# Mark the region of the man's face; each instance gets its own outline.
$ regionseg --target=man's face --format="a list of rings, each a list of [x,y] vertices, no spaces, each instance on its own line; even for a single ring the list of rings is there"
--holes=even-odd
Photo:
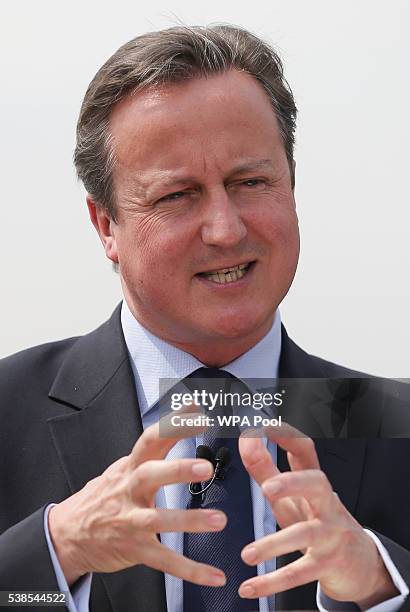
[[[245,73],[231,71],[227,73],[127,96],[115,107],[109,121],[117,161],[114,172],[114,185],[117,201],[116,222],[109,222],[110,240],[105,240],[107,255],[118,264],[126,300],[137,319],[152,332],[198,356],[222,346],[238,347],[242,353],[264,336],[271,326],[276,308],[287,292],[295,274],[299,249],[299,235],[289,168],[277,122],[266,93],[258,83]],[[227,275],[221,270],[236,269]]]

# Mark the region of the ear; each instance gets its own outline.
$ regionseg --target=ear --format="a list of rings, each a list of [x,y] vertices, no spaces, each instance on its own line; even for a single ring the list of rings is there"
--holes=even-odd
[[[97,232],[102,243],[107,257],[113,262],[118,264],[117,243],[116,245],[115,232],[116,224],[106,209],[103,209],[94,202],[90,195],[87,195],[86,201],[87,203],[90,218]]]

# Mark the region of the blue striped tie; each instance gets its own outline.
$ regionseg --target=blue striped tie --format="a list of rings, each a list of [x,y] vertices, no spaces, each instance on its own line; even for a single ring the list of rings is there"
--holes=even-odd
[[[254,540],[253,515],[249,476],[243,465],[239,454],[237,437],[223,437],[223,431],[215,427],[204,434],[204,445],[209,446],[214,454],[222,447],[228,447],[231,457],[224,480],[217,480],[203,496],[192,496],[187,508],[216,508],[224,512],[228,518],[227,526],[220,532],[184,533],[184,555],[198,562],[214,565],[225,572],[228,581],[224,587],[213,587],[197,585],[184,581],[184,612],[238,612],[259,610],[258,600],[241,599],[238,594],[238,588],[242,582],[256,575],[256,567],[250,567],[242,561],[240,554],[243,547]],[[201,389],[198,379],[217,379],[217,392],[221,387],[221,383],[225,380],[225,392],[228,392],[233,380],[239,381],[228,372],[213,368],[199,368],[184,381],[189,388]],[[215,381],[210,381],[206,386],[207,391],[215,391],[211,384]],[[224,415],[233,411],[229,408],[224,410]],[[250,392],[243,383],[243,392]],[[230,427],[230,435],[234,435],[232,427]]]

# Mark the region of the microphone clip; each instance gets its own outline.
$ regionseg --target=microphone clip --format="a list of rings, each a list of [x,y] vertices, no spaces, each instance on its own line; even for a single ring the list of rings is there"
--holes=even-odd
[[[214,467],[214,474],[203,488],[201,483],[189,483],[189,491],[192,496],[203,495],[213,484],[217,480],[224,480],[226,476],[226,471],[225,469],[228,465],[231,458],[229,449],[225,447],[218,448],[214,456],[214,454],[210,447],[201,444],[196,451],[196,458],[201,458],[206,459],[212,463]]]

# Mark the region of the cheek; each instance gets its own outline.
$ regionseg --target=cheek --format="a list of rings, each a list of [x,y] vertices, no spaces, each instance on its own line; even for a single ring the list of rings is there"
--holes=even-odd
[[[300,244],[298,222],[297,217],[294,211],[288,211],[287,214],[276,215],[271,219],[270,223],[266,222],[264,229],[264,243],[269,245],[269,265],[271,282],[276,291],[284,293],[288,290],[291,283],[294,277],[299,257]]]
[[[250,223],[256,232],[262,239],[264,244],[269,245],[271,252],[278,256],[282,254],[290,256],[293,252],[297,256],[299,248],[299,238],[298,219],[293,205],[288,203],[281,205],[275,204],[257,212],[253,216],[250,220]]]
[[[299,232],[298,223],[296,215],[292,215],[294,216],[284,219],[282,223],[276,225],[273,229],[272,237],[273,236],[272,244],[275,250],[281,249],[286,256],[292,258],[298,257],[299,251]]]
[[[186,276],[181,274],[181,269],[188,255],[186,243],[182,243],[181,236],[177,237],[174,232],[164,230],[155,232],[143,231],[143,228],[138,228],[138,231],[128,232],[122,235],[118,242],[118,246],[121,274],[129,290],[141,301],[153,299],[159,308],[161,303],[169,308],[170,295],[185,288]]]

